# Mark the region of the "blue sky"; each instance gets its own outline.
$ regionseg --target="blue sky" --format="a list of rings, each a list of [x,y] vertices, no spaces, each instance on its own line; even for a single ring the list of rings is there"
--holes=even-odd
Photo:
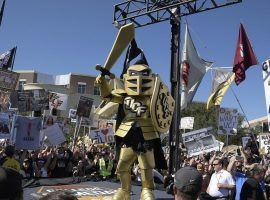
[[[117,33],[117,29],[112,25],[113,5],[123,2],[122,0],[48,0],[7,0],[3,19],[0,31],[0,52],[4,52],[16,45],[18,46],[14,70],[34,70],[45,73],[54,74],[66,74],[71,72],[83,74],[96,75],[95,67],[96,63],[104,64],[105,60]],[[182,46],[186,19],[189,24],[192,37],[200,56],[206,60],[215,61],[214,67],[225,67],[232,66],[234,57],[240,22],[243,23],[260,64],[252,67],[246,72],[246,80],[237,87],[234,82],[232,86],[249,120],[267,115],[262,75],[261,63],[270,57],[270,36],[270,14],[269,10],[270,0],[244,0],[240,4],[205,12],[182,18],[181,35],[181,46]],[[168,21],[137,29],[135,34],[138,45],[144,50],[150,66],[154,72],[159,74],[165,82],[169,85],[170,69],[170,25]],[[207,100],[211,87],[211,73],[208,72],[201,83],[194,100],[203,101]],[[222,102],[222,106],[236,108],[240,111],[239,106],[231,91],[228,91]],[[118,75],[121,73],[123,62],[122,56],[111,70]]]

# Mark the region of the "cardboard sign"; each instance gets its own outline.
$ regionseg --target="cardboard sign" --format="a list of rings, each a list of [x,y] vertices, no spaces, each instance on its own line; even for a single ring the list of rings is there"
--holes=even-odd
[[[40,138],[40,132],[42,124],[42,122],[41,118],[28,117],[20,116],[15,116],[14,118],[13,127],[12,131],[14,131],[15,139],[16,137],[15,144],[16,149],[21,149],[34,150],[39,149],[41,145]]]
[[[82,117],[89,118],[90,116],[91,111],[94,99],[93,101],[93,99],[88,97],[80,96],[80,98],[77,109],[77,116]]]
[[[270,153],[270,134],[265,134],[263,135],[259,135],[259,139],[260,149],[262,149],[265,154],[266,154]]]
[[[11,90],[15,90],[15,86],[16,87],[19,76],[19,74],[11,71],[8,71],[0,69],[0,89]]]
[[[219,144],[213,135],[213,131],[212,127],[207,127],[209,128],[198,129],[200,130],[193,131],[186,133],[182,134],[184,144],[187,149],[188,153],[189,156],[193,156],[198,155],[204,152],[218,151],[220,147]]]
[[[66,141],[66,139],[63,133],[63,132],[57,123],[53,124],[55,125],[50,126],[47,128],[43,130],[44,136],[47,136],[47,138],[51,144],[55,146],[56,145],[60,144]]]
[[[237,109],[225,108],[220,108],[219,119],[218,134],[224,134],[235,135],[237,132],[238,118],[238,114]]]
[[[245,148],[247,143],[248,143],[249,138],[251,141],[251,137],[242,137],[242,147]]]
[[[49,95],[49,106],[50,110],[54,109],[61,110],[66,110],[67,108],[68,95],[66,94],[50,92]]]
[[[49,108],[48,92],[43,89],[39,90],[35,90],[19,91],[15,91],[11,93],[10,98],[11,104],[11,108],[18,108],[19,113],[20,112],[37,111],[48,110]]]
[[[0,111],[8,111],[10,104],[10,92],[0,91]]]
[[[194,119],[194,117],[183,117],[185,118],[181,118],[180,127],[180,129],[193,129]]]
[[[113,128],[104,128],[106,129],[101,129],[91,130],[90,133],[90,137],[92,140],[96,140],[98,144],[99,143],[113,143],[114,141],[114,133],[112,129]]]
[[[8,113],[0,113],[0,139],[9,139],[10,137],[10,117]]]

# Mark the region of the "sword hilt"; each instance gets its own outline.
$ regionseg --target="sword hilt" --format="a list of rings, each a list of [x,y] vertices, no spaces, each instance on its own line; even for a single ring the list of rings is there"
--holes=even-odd
[[[108,70],[104,68],[99,64],[96,65],[96,70],[100,71],[101,72],[101,76],[106,76],[106,75],[110,77],[110,79],[114,79],[115,77],[115,75]]]

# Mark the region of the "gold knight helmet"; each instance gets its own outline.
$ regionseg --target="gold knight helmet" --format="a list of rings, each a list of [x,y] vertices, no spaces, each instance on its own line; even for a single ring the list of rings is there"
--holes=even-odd
[[[123,79],[125,87],[125,90],[128,95],[135,96],[147,96],[152,95],[154,86],[155,79],[155,75],[151,73],[151,70],[147,65],[143,64],[135,64],[131,66],[130,66],[127,71],[125,75],[124,73]]]

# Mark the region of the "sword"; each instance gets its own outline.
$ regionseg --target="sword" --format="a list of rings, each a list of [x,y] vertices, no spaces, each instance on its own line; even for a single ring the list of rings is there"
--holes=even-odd
[[[111,50],[109,54],[103,67],[99,64],[96,65],[96,70],[100,71],[101,72],[101,76],[105,76],[107,75],[112,79],[116,78],[114,74],[110,72],[110,70],[122,53],[129,44],[134,37],[135,33],[134,32],[134,25],[131,23],[128,24],[121,27],[115,40]]]

